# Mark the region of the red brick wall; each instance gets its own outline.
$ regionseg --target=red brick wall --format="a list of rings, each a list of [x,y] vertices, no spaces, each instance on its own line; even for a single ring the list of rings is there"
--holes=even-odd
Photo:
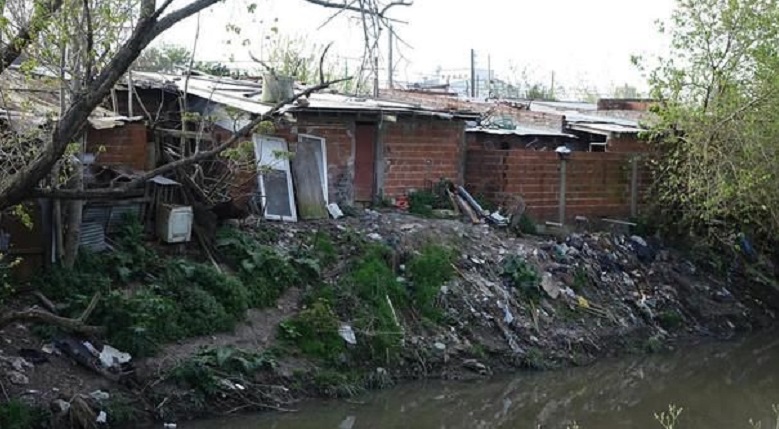
[[[468,144],[465,186],[476,198],[483,198],[497,204],[509,203],[514,196],[521,196],[527,205],[527,212],[537,220],[557,221],[560,191],[560,159],[556,153],[547,151],[485,149],[480,143],[472,139]],[[627,218],[630,212],[631,154],[574,152],[566,163],[566,220],[570,221],[577,216],[585,216],[589,218],[608,217]],[[642,201],[647,175],[643,168],[639,168],[639,208]]]
[[[404,195],[410,190],[428,188],[443,177],[458,183],[462,183],[461,173],[462,167],[464,128],[464,122],[422,118],[408,118],[399,117],[397,123],[384,123],[382,132],[383,152],[385,171],[383,183],[383,192],[385,197],[396,197]]]
[[[96,154],[96,164],[111,166],[124,166],[139,170],[147,170],[147,166],[149,137],[145,123],[132,123],[113,128],[98,130],[90,128],[87,134],[87,152]]]
[[[650,148],[647,142],[639,139],[637,135],[633,134],[623,134],[622,136],[609,138],[607,144],[607,149],[609,152],[622,153],[644,153],[648,152]]]

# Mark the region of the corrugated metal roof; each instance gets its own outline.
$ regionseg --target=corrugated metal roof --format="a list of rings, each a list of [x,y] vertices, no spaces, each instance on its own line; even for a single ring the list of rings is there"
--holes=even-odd
[[[243,111],[255,114],[264,114],[272,109],[272,105],[261,101],[261,84],[251,81],[244,81],[223,77],[192,75],[187,82],[186,76],[147,72],[134,72],[133,77],[137,79],[140,86],[156,86],[174,89],[182,92],[186,91],[189,94]],[[448,118],[457,116],[468,117],[479,117],[475,112],[453,112],[438,110],[415,104],[341,94],[326,90],[311,94],[307,100],[309,104],[305,107],[291,104],[285,107],[280,113],[309,110],[365,111],[391,113],[413,113]],[[303,90],[307,87],[298,85],[296,90]]]
[[[544,129],[518,126],[514,129],[503,129],[481,128],[482,127],[474,128],[470,128],[466,129],[466,132],[473,133],[482,133],[494,135],[507,135],[530,136],[542,136],[559,137],[576,138],[575,136],[551,129]]]
[[[636,134],[644,130],[638,127],[637,127],[606,123],[592,123],[581,122],[577,123],[572,123],[567,126],[571,129],[598,134],[609,134],[613,133],[632,134]]]
[[[60,114],[60,91],[55,80],[43,77],[35,78],[27,77],[18,70],[9,68],[0,73],[0,89],[4,95],[0,100],[0,117],[8,121],[17,129],[21,130],[42,125],[49,121],[56,121]],[[124,123],[142,120],[141,116],[133,117],[118,116],[110,110],[98,106],[90,115],[89,122],[95,129],[105,129],[123,125]]]

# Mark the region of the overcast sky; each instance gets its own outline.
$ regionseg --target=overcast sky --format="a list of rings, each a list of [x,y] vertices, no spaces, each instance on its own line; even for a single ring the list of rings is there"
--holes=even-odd
[[[398,54],[405,58],[396,70],[396,81],[414,81],[441,68],[445,74],[458,75],[468,73],[470,48],[477,50],[477,67],[487,69],[488,56],[497,76],[509,79],[516,70],[527,70],[531,79],[548,83],[554,71],[556,82],[575,96],[573,89],[584,86],[597,87],[599,92],[606,93],[615,85],[629,84],[644,89],[644,79],[629,62],[632,54],[651,56],[663,53],[665,42],[657,33],[655,21],[669,17],[675,0],[415,0],[412,7],[395,9],[393,16],[409,23],[397,26],[396,30],[410,47],[401,45]],[[308,4],[303,0],[225,0],[200,16],[200,37],[196,51],[197,60],[234,62],[235,66],[252,66],[247,51],[251,50],[255,56],[260,56],[262,42],[275,25],[283,35],[307,37],[310,44],[334,42],[333,51],[353,67],[358,66],[362,43],[362,30],[354,20],[339,17],[320,30],[319,27],[333,11]],[[192,47],[198,20],[193,17],[175,27],[163,36],[163,41]],[[231,23],[241,28],[241,35],[232,34],[225,29]],[[246,11],[250,3],[257,3],[256,13]],[[242,46],[243,39],[250,39],[248,47]],[[177,0],[174,5],[186,4],[186,0]],[[387,50],[385,41],[382,46],[384,56]]]

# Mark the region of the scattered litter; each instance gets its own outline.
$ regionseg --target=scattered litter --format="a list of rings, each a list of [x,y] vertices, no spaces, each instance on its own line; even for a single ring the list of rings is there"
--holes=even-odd
[[[442,351],[446,350],[446,345],[443,343],[439,342],[436,342],[435,341],[434,346],[437,350]]]
[[[71,407],[70,403],[66,401],[61,399],[56,400],[52,401],[50,408],[56,415],[63,415],[68,413]]]
[[[373,232],[375,233],[369,233],[367,237],[372,240],[377,241],[382,241],[383,239],[383,238],[380,234]]]
[[[542,278],[541,285],[543,289],[551,299],[557,299],[560,295],[561,289],[554,277],[551,273],[545,272]]]
[[[29,362],[21,357],[15,357],[10,359],[10,363],[14,370],[23,373],[28,369],[34,368],[34,365]]]
[[[338,205],[339,204],[333,203],[331,203],[327,205],[327,209],[329,213],[333,219],[339,219],[344,216],[344,214]]]
[[[338,429],[353,429],[354,426],[356,422],[356,416],[348,416],[339,424]]]
[[[107,415],[104,411],[100,411],[96,419],[96,422],[100,424],[103,424],[107,423]]]
[[[15,371],[9,371],[7,374],[9,380],[12,384],[19,385],[25,385],[29,384],[29,378],[21,372]]]
[[[177,428],[177,424],[175,423],[164,423],[163,428],[164,429],[175,429]]]
[[[126,364],[130,362],[132,358],[130,354],[122,352],[109,345],[104,345],[102,350],[99,355],[100,360],[102,365],[106,368],[118,367],[122,365]]]
[[[480,362],[475,359],[468,359],[462,362],[464,367],[470,370],[478,373],[482,375],[486,375],[490,372],[487,366]]]
[[[99,390],[97,390],[90,393],[89,396],[93,399],[99,402],[101,402],[108,401],[110,398],[110,394],[107,392]]]
[[[348,344],[355,345],[357,344],[356,336],[351,326],[346,324],[342,324],[338,329],[339,334]]]

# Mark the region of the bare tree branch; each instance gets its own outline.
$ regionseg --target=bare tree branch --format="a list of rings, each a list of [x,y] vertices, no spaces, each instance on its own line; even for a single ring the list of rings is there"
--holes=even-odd
[[[358,6],[354,6],[355,1],[347,2],[345,0],[341,3],[333,1],[323,0],[303,0],[309,3],[328,8],[340,9],[355,12],[363,12],[364,8]],[[399,0],[397,1],[393,1],[383,7],[378,13],[378,17],[384,18],[385,14],[392,8],[398,6],[413,6],[413,0]]]

